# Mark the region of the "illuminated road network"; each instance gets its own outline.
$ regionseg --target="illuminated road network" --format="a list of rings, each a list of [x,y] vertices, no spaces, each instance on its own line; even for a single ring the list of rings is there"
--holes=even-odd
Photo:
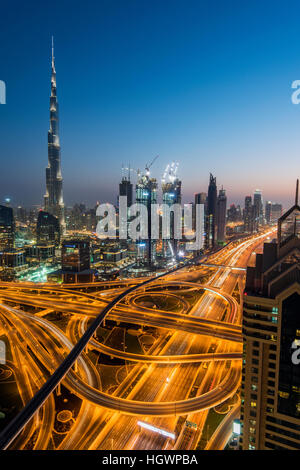
[[[0,338],[6,344],[6,363],[0,365],[0,381],[8,402],[5,418],[6,427],[0,437],[1,447],[12,449],[192,449],[200,448],[223,449],[230,435],[233,421],[238,415],[240,403],[239,390],[241,374],[242,340],[240,306],[245,274],[243,269],[253,254],[269,236],[269,232],[229,244],[217,252],[205,257],[205,264],[195,263],[143,283],[144,279],[127,279],[99,283],[67,285],[21,283],[0,283]],[[32,400],[49,380],[56,384],[45,391],[40,402]],[[19,412],[27,409],[31,402],[31,407],[23,421],[16,421]],[[13,398],[18,405],[11,411],[8,400]],[[70,353],[79,344],[74,361]],[[89,339],[88,335],[96,321],[97,326]]]

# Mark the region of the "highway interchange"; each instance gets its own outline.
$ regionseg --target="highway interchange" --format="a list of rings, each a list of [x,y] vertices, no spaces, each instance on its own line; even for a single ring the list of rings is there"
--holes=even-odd
[[[3,448],[26,449],[195,449],[199,443],[211,410],[223,403],[233,403],[221,423],[206,444],[206,448],[223,448],[228,440],[233,419],[238,415],[242,349],[240,297],[242,293],[245,271],[228,267],[245,267],[251,255],[271,233],[267,232],[229,245],[205,258],[206,266],[199,264],[188,266],[160,278],[155,278],[142,285],[142,279],[132,279],[92,284],[59,286],[47,284],[15,283],[0,283],[0,337],[6,339],[11,357],[7,365],[13,372],[19,396],[24,406],[29,404],[49,379],[54,377],[62,363],[67,360],[94,323],[98,321],[97,327],[69,365],[62,377],[58,379],[55,392],[50,387],[45,397],[23,423],[18,434],[7,441]],[[58,433],[58,419],[61,403],[60,396],[74,395],[79,403],[78,409],[71,410],[73,418],[65,425],[64,432]],[[136,352],[117,340],[131,328],[140,333],[141,340],[151,337],[150,345]],[[137,422],[141,420],[161,429],[175,434],[175,440],[140,427]],[[106,374],[113,374],[118,378],[113,386],[105,387]],[[109,332],[105,339],[98,335],[99,324]],[[101,364],[102,357],[110,358],[111,364]],[[54,320],[58,313],[64,322]],[[194,427],[186,426],[191,421]]]

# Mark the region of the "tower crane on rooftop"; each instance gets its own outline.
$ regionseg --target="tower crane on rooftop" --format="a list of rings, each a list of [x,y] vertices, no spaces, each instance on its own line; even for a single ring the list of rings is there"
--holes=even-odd
[[[172,163],[167,165],[164,172],[162,179],[162,183],[164,184],[167,183],[171,183],[173,184],[177,177],[178,166],[178,162],[174,162],[174,160]]]
[[[152,166],[159,156],[160,155],[158,155],[154,157],[150,164],[146,163],[145,167],[146,175],[149,176],[150,172],[150,170],[151,166]]]
[[[124,167],[122,164],[122,177],[124,177],[125,170],[127,173],[128,171],[128,178],[130,181],[130,172],[134,172],[137,174],[137,178],[140,179],[140,178],[145,179],[149,178],[150,174],[150,169],[159,156],[158,154],[157,156],[155,156],[149,164],[147,163],[146,162],[145,169],[145,173],[143,174],[140,169],[135,169],[130,167],[130,164],[128,167]]]

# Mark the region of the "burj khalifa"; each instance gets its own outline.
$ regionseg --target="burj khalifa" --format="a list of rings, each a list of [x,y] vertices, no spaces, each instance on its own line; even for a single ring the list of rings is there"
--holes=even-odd
[[[48,132],[48,165],[46,169],[46,193],[44,197],[44,209],[56,217],[59,221],[61,231],[62,235],[65,231],[65,218],[63,196],[61,166],[59,131],[58,107],[56,85],[56,75],[54,55],[53,37],[52,39],[52,66],[51,85],[50,108],[50,128]]]

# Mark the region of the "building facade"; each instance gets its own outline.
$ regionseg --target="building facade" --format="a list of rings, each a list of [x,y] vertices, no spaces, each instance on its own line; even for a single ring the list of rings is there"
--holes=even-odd
[[[215,245],[216,233],[215,235],[216,221],[217,199],[217,191],[216,178],[210,173],[210,179],[208,188],[207,203],[207,208],[205,218],[205,248],[209,249],[213,248]]]
[[[261,225],[263,225],[264,221],[263,200],[261,191],[257,189],[254,193],[253,199],[253,203],[254,217],[253,216],[254,222],[254,230],[257,231]]]
[[[156,258],[156,240],[151,239],[151,228],[152,216],[151,205],[157,203],[157,182],[155,178],[150,178],[150,177],[147,171],[146,174],[139,176],[136,186],[136,204],[141,204],[146,206],[148,215],[147,238],[141,237],[137,242],[137,255],[138,261],[151,265],[153,264]]]
[[[44,211],[40,211],[38,215],[36,230],[37,240],[37,245],[44,245],[53,244],[58,246],[60,242],[60,225],[58,219],[50,213]]]
[[[218,244],[224,244],[225,240],[226,226],[226,217],[227,199],[225,190],[222,188],[219,192],[218,198],[217,201],[217,215],[216,219],[217,225],[217,240]]]
[[[79,240],[67,240],[62,243],[62,270],[72,272],[81,272],[90,269],[90,242],[86,240]]]
[[[243,450],[272,449],[300,449],[300,285],[300,209],[297,195],[295,205],[278,220],[278,239],[264,245],[263,254],[256,254],[256,263],[254,267],[248,267],[243,305],[243,327],[244,353],[242,377],[242,405],[241,410],[242,432],[240,446]]]
[[[177,177],[173,178],[169,178],[169,180],[162,180],[162,189],[163,203],[170,208],[175,204],[181,205],[181,182]],[[178,241],[175,237],[175,216],[174,211],[170,211],[170,225],[169,223],[170,231],[170,239],[163,239],[163,253],[165,258],[170,257],[175,257],[177,253],[178,249]],[[164,213],[162,217],[164,221],[164,215]],[[166,217],[165,221],[168,222]],[[180,218],[181,221],[181,215]]]
[[[245,199],[244,218],[244,231],[247,233],[251,233],[253,232],[254,224],[254,210],[252,204],[252,197],[250,196],[246,196]]]
[[[0,250],[5,250],[14,248],[15,232],[15,226],[13,212],[12,208],[6,206],[0,205]]]

